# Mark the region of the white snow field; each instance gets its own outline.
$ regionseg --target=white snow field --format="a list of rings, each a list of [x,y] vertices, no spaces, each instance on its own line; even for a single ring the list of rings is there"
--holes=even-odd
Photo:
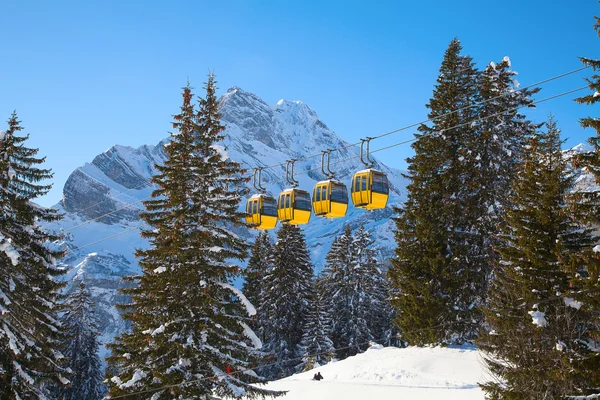
[[[475,347],[445,348],[423,348],[411,347],[402,349],[393,347],[381,348],[374,346],[364,353],[277,381],[265,385],[269,389],[289,391],[284,400],[378,400],[389,399],[450,400],[454,399],[469,400],[484,400],[484,393],[478,386],[478,382],[488,381],[489,377],[485,370],[481,353]],[[325,379],[313,382],[312,377],[318,370]]]

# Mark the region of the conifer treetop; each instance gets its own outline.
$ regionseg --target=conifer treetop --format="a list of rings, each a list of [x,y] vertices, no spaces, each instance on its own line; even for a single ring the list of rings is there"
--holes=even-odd
[[[119,373],[110,377],[110,395],[125,395],[150,390],[157,399],[208,398],[213,395],[237,398],[244,396],[251,398],[276,397],[284,393],[265,390],[251,385],[265,381],[253,373],[236,373],[248,370],[260,357],[259,343],[248,324],[252,308],[232,283],[240,274],[240,269],[232,261],[245,259],[248,246],[232,229],[244,223],[238,210],[245,178],[239,164],[228,158],[221,144],[223,127],[220,123],[215,95],[216,85],[213,75],[209,75],[206,85],[206,97],[200,99],[197,109],[192,102],[193,96],[190,85],[183,88],[183,103],[179,114],[174,117],[174,132],[166,149],[167,159],[153,180],[158,187],[152,194],[152,199],[145,202],[146,212],[140,215],[151,227],[142,234],[150,240],[150,249],[136,251],[143,274],[129,279],[139,284],[123,292],[132,296],[132,304],[123,305],[124,317],[132,322],[132,332],[122,334],[111,347],[113,351],[108,363]]]
[[[39,182],[53,177],[50,170],[37,167],[44,163],[44,158],[37,158],[38,150],[27,147],[26,142],[29,136],[18,136],[23,129],[15,111],[8,121],[8,129],[0,135],[0,232],[0,307],[3,321],[0,325],[0,346],[2,350],[0,360],[0,392],[11,398],[45,398],[48,394],[47,386],[64,385],[67,381],[62,355],[58,349],[63,337],[56,313],[60,308],[60,289],[65,285],[55,279],[65,271],[56,265],[56,261],[64,253],[51,247],[58,236],[48,233],[38,223],[58,220],[61,216],[56,211],[38,206],[31,201],[47,193],[51,186]]]

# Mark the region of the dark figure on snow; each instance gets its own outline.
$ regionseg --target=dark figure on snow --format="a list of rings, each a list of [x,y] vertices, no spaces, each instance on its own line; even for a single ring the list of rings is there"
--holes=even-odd
[[[319,373],[321,372],[317,372],[313,377],[313,380],[315,380],[319,381],[323,379],[323,376]]]

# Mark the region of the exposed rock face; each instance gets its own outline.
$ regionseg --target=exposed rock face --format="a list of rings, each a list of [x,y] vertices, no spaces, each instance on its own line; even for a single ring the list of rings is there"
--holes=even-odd
[[[123,146],[113,146],[105,152],[95,157],[91,164],[87,164],[75,170],[69,177],[63,189],[63,197],[61,204],[65,211],[71,214],[75,214],[86,220],[93,219],[106,215],[101,219],[101,223],[110,224],[118,223],[122,221],[137,221],[139,210],[122,209],[128,203],[118,199],[120,194],[129,191],[140,191],[151,189],[150,178],[155,174],[154,165],[163,163],[165,159],[163,147],[163,141],[157,146],[143,146],[137,149]]]

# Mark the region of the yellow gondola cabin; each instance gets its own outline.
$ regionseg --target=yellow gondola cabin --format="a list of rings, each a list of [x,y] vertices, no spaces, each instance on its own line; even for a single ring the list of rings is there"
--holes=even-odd
[[[287,189],[280,193],[277,204],[278,216],[282,223],[288,223],[294,225],[301,225],[309,222],[311,213],[311,200],[308,192],[300,189],[290,188],[292,189]]]
[[[351,193],[352,201],[355,207],[370,210],[385,208],[389,195],[389,183],[386,175],[379,171],[371,169],[367,169],[362,171],[357,172],[353,177],[351,185]]]
[[[348,194],[346,186],[337,180],[330,180],[318,182],[314,187],[312,200],[313,210],[316,216],[331,218],[339,218],[345,216],[348,208]]]
[[[266,230],[275,228],[278,217],[276,201],[273,197],[262,194],[257,194],[252,196],[247,200],[246,211],[246,223],[250,225],[255,229],[260,230]]]

